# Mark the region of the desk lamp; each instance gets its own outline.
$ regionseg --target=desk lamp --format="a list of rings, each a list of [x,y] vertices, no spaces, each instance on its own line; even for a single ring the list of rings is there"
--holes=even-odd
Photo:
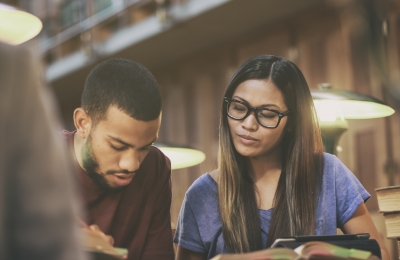
[[[0,41],[4,42],[9,44],[16,45],[20,44],[38,35],[42,28],[42,24],[39,18],[33,15],[8,5],[0,3]]]
[[[334,154],[340,135],[348,129],[348,124],[346,120],[359,119],[368,119],[385,117],[392,115],[395,111],[390,107],[381,101],[373,97],[355,92],[343,90],[337,90],[331,89],[331,85],[327,83],[319,84],[319,89],[312,89],[311,92],[314,102],[319,120],[319,123],[326,152]]]
[[[156,142],[154,145],[162,151],[171,161],[171,168],[172,170],[185,168],[193,166],[199,164],[204,161],[206,157],[204,153],[198,150],[186,146],[174,145],[166,143],[162,143]]]

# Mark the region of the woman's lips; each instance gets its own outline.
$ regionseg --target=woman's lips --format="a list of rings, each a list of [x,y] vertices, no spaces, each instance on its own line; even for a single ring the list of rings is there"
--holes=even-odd
[[[253,144],[257,142],[259,140],[257,139],[256,139],[250,136],[246,135],[236,135],[238,136],[240,141],[244,144]]]

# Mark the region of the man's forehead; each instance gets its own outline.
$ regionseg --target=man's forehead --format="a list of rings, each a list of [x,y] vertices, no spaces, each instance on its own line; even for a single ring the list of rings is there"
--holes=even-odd
[[[161,115],[156,119],[149,121],[145,121],[134,119],[124,112],[116,108],[110,108],[107,118],[99,122],[96,128],[98,132],[101,132],[109,138],[117,141],[121,141],[131,145],[139,144],[141,145],[144,143],[151,142],[157,138],[160,125]]]

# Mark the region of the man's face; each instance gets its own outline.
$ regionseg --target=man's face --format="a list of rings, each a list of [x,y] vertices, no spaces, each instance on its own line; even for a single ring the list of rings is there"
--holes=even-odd
[[[161,117],[147,122],[134,119],[124,112],[111,105],[107,112],[107,117],[99,122],[91,131],[82,148],[82,160],[83,166],[86,172],[100,188],[109,191],[118,191],[131,182],[133,177],[147,154],[152,144],[157,138],[160,125]]]

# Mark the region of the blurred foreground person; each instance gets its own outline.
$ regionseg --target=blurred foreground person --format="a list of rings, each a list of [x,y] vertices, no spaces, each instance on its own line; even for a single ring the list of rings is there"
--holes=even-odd
[[[27,49],[7,45],[0,42],[0,192],[0,260],[17,260],[21,259],[38,260],[78,260],[85,259],[79,249],[79,240],[76,225],[76,203],[73,199],[73,185],[63,143],[59,139],[55,130],[58,122],[54,114],[53,101],[42,85],[40,74],[37,69],[39,61],[35,59]]]
[[[82,198],[86,211],[86,224],[100,230],[113,238],[114,246],[128,249],[128,260],[149,259],[173,259],[173,248],[170,215],[171,195],[171,174],[170,161],[162,152],[152,145],[157,140],[161,119],[161,94],[158,84],[152,74],[140,64],[125,59],[112,59],[96,65],[87,78],[81,98],[81,107],[76,109],[73,115],[76,131],[72,132],[64,131],[75,166],[75,173],[80,185]]]

